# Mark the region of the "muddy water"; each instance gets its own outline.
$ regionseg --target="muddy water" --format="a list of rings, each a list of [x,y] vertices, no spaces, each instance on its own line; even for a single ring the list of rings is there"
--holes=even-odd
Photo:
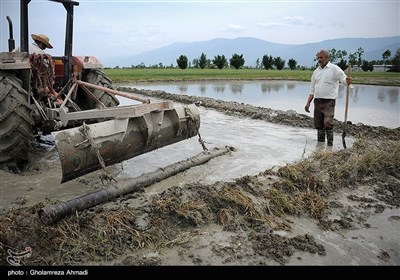
[[[400,213],[398,209],[393,209],[387,208],[381,213],[368,214],[368,210],[360,210],[359,204],[348,199],[349,194],[349,190],[343,189],[335,193],[333,199],[344,205],[353,207],[352,211],[359,209],[359,213],[353,212],[348,215],[363,217],[359,219],[364,220],[361,225],[356,225],[352,230],[324,231],[313,221],[309,219],[299,218],[290,218],[296,223],[296,227],[292,233],[282,232],[280,234],[289,236],[301,234],[312,234],[315,238],[317,242],[322,244],[326,250],[326,255],[323,259],[314,254],[304,253],[297,253],[299,258],[295,257],[291,258],[290,265],[300,265],[306,263],[312,263],[316,265],[396,265],[400,264],[400,242]],[[371,197],[371,186],[362,186],[354,190],[350,193],[362,197]],[[348,209],[340,209],[344,213]],[[333,213],[331,218],[335,218],[335,213]]]
[[[195,167],[182,173],[147,188],[149,193],[160,192],[172,186],[195,182],[210,183],[217,181],[229,181],[245,175],[253,175],[275,166],[281,166],[301,159],[310,155],[317,149],[326,149],[325,146],[317,146],[315,130],[272,124],[268,122],[225,115],[216,111],[200,107],[201,122],[200,133],[208,148],[230,146],[234,147],[236,151],[230,154],[218,157],[203,165]],[[16,207],[22,205],[27,206],[50,199],[64,201],[96,190],[107,186],[100,183],[98,171],[60,185],[61,175],[61,168],[55,147],[43,146],[34,155],[35,159],[30,172],[22,175],[11,174],[1,170],[0,208]],[[118,180],[124,178],[136,177],[173,163],[186,159],[203,151],[197,136],[142,155],[107,168],[109,172]],[[336,134],[333,149],[342,149],[341,135]],[[346,137],[347,146],[351,147],[353,141],[352,137]],[[122,106],[133,101],[121,99]]]
[[[0,169],[1,184],[0,195],[0,209],[13,208],[17,208],[20,206],[31,206],[40,202],[47,203],[49,200],[54,201],[65,201],[86,193],[93,191],[93,186],[82,183],[85,180],[74,180],[60,185],[61,177],[61,167],[55,147],[44,146],[33,156],[35,157],[32,170],[18,174],[14,174]],[[94,177],[93,173],[85,177],[87,178]]]
[[[400,240],[399,231],[400,233],[400,221],[392,218],[398,214],[398,210],[385,210],[383,213],[375,215],[365,221],[372,227],[337,231],[324,231],[319,228],[316,221],[303,218],[294,218],[293,220],[296,225],[294,233],[279,233],[285,236],[291,237],[297,235],[301,235],[308,234],[313,235],[317,243],[323,245],[326,251],[326,256],[322,257],[316,254],[297,252],[290,258],[288,265],[346,265],[356,266],[361,265],[398,265],[400,262],[400,257],[398,253],[400,250],[400,244],[396,241]]]
[[[259,120],[241,118],[230,116],[208,109],[200,107],[201,124],[200,129],[200,135],[206,143],[207,148],[231,146],[236,150],[230,154],[215,158],[206,164],[196,167],[147,188],[148,192],[159,192],[173,185],[183,185],[187,183],[199,182],[209,184],[219,181],[230,181],[236,178],[247,175],[254,175],[275,166],[282,166],[287,163],[294,162],[310,155],[317,150],[327,149],[326,145],[321,145],[316,142],[316,130],[273,124]],[[162,167],[187,158],[202,152],[202,148],[198,141],[198,136],[125,161],[122,165],[123,170],[118,176],[123,177],[135,177],[145,173],[154,171]],[[333,150],[343,149],[341,135],[337,134],[334,143]],[[346,137],[346,143],[350,148],[354,139]],[[123,104],[130,101],[123,100]]]

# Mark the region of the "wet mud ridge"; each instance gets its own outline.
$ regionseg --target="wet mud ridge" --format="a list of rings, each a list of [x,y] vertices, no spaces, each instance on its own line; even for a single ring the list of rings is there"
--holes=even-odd
[[[193,183],[174,186],[158,193],[148,193],[143,189],[114,199],[108,202],[76,213],[50,225],[42,224],[37,213],[42,207],[60,202],[51,198],[26,207],[23,202],[9,202],[9,207],[0,214],[0,265],[11,265],[7,261],[10,251],[21,252],[27,247],[32,248],[29,257],[20,258],[21,265],[256,265],[285,265],[289,264],[312,265],[358,264],[369,265],[400,265],[399,231],[400,227],[400,130],[360,125],[349,125],[347,132],[357,138],[351,148],[336,151],[322,150],[297,162],[266,170],[254,176],[244,176],[229,182],[218,181],[212,184]],[[311,119],[306,116],[291,112],[275,111],[248,105],[196,97],[172,95],[164,92],[130,90],[132,92],[185,103],[194,103],[230,114],[300,127],[312,127]],[[49,165],[36,165],[33,169],[13,175],[27,178],[32,175],[49,176]],[[99,180],[89,177],[79,181],[92,188],[105,188]],[[10,174],[11,170],[0,170],[4,174]]]

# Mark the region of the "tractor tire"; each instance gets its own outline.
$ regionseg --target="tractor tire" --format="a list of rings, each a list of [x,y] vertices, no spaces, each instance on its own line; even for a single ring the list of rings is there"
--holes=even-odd
[[[96,69],[92,69],[85,74],[82,78],[82,82],[83,81],[96,85],[112,89],[112,81],[101,71]],[[115,96],[116,95],[98,89],[88,88],[106,107],[111,107],[118,106],[120,102]],[[82,108],[91,109],[96,108],[96,104],[91,101],[89,107],[85,106]]]
[[[29,152],[31,148],[31,140],[33,140],[33,129],[34,123],[32,113],[32,108],[28,101],[28,93],[22,88],[22,81],[15,76],[9,74],[3,71],[0,71],[0,163],[10,162],[13,161],[17,163],[23,162],[28,160]]]

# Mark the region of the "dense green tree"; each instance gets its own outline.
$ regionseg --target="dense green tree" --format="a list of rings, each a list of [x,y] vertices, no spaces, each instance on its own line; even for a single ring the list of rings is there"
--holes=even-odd
[[[373,63],[371,62],[369,62],[365,60],[363,60],[363,64],[361,65],[361,69],[366,72],[367,71],[368,71],[372,72],[374,68],[373,67]]]
[[[345,70],[348,66],[347,60],[346,60],[342,58],[337,64],[342,70]]]
[[[186,69],[188,65],[188,60],[187,56],[183,55],[180,55],[178,59],[176,60],[177,62],[178,67],[181,69]]]
[[[264,55],[262,58],[262,63],[264,67],[266,70],[271,69],[272,69],[273,65],[273,60],[272,56]]]
[[[230,62],[230,65],[234,67],[236,70],[243,66],[245,62],[244,57],[243,59],[243,54],[239,55],[235,53],[236,54],[233,54],[229,62]]]
[[[286,61],[282,59],[282,58],[278,56],[277,58],[276,56],[273,60],[273,63],[276,67],[278,70],[282,70],[284,67]]]
[[[296,69],[297,63],[297,61],[292,58],[290,60],[289,58],[288,65],[291,70],[292,70]]]
[[[216,65],[217,68],[221,70],[226,64],[227,62],[227,60],[224,55],[220,56],[222,55],[218,55],[214,57],[213,61],[212,61],[214,65]]]
[[[203,53],[202,53],[199,60],[199,66],[202,70],[203,69],[207,66],[207,59],[205,54]]]

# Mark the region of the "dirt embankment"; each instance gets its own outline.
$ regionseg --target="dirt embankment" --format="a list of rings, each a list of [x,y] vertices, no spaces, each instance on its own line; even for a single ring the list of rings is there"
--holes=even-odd
[[[12,209],[0,215],[0,265],[8,265],[9,250],[17,252],[29,246],[32,250],[31,256],[19,259],[22,265],[94,265],[100,264],[117,265],[277,265],[298,263],[308,265],[315,263],[335,264],[332,250],[312,231],[305,232],[300,224],[305,223],[316,231],[337,233],[341,236],[350,231],[371,229],[369,219],[386,211],[400,209],[400,130],[358,125],[350,125],[348,133],[357,137],[353,147],[335,152],[327,150],[317,152],[312,156],[301,161],[281,167],[266,170],[257,175],[240,177],[233,182],[219,182],[209,185],[197,183],[173,187],[163,192],[151,195],[142,190],[83,211],[49,226],[41,224],[37,212],[47,201],[28,207],[14,204]],[[312,127],[312,121],[309,117],[292,112],[285,112],[211,99],[168,94],[164,92],[141,91],[131,90],[133,92],[186,103],[195,103],[231,114],[300,127]],[[366,259],[358,259],[361,264],[400,265],[400,249],[396,238],[382,245]],[[400,227],[400,215],[390,215],[386,219],[393,223],[396,229]],[[354,233],[354,242],[365,238]],[[48,169],[38,169],[45,177]],[[100,184],[97,180],[86,184]],[[399,236],[397,232],[387,236]],[[347,254],[358,254],[350,250]]]

